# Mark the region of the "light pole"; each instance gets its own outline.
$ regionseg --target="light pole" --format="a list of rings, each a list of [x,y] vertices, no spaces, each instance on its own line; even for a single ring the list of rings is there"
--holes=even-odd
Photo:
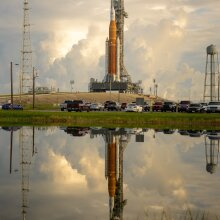
[[[13,64],[11,61],[10,66],[10,74],[11,88],[11,100],[12,110],[13,108]]]
[[[156,93],[155,94],[157,98],[157,94],[158,84],[155,85]]]
[[[70,80],[71,90],[71,94],[73,92],[73,88],[74,80]]]
[[[14,105],[13,98],[13,62],[10,62],[10,74],[11,88],[11,100],[12,110],[13,108],[13,103]],[[14,65],[18,65],[20,64],[16,64]]]
[[[112,82],[110,77],[110,79],[110,102],[111,100],[111,84]]]
[[[155,95],[155,84],[156,80],[154,79],[153,78],[154,88],[154,97]]]

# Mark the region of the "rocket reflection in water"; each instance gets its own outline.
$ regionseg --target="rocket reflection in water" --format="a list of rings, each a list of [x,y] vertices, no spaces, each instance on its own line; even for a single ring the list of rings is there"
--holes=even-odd
[[[109,204],[109,212],[110,216],[109,218],[110,220],[119,219],[123,220],[123,209],[126,202],[123,197],[123,153],[126,146],[130,138],[130,135],[121,133],[120,130],[108,130],[108,131],[104,136],[105,142],[105,176],[108,181]]]

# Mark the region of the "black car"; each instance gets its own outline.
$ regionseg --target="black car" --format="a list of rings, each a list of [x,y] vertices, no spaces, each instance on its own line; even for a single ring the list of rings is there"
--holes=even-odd
[[[143,111],[147,112],[150,111],[150,105],[147,103],[143,105]]]
[[[161,110],[162,111],[166,112],[167,111],[175,112],[176,110],[176,104],[173,102],[169,102],[171,101],[167,102],[164,102],[164,103]]]
[[[120,111],[121,109],[121,105],[119,103],[111,101],[111,102],[108,103],[107,108],[108,111],[115,111],[113,110],[117,111]]]
[[[109,101],[105,101],[104,104],[104,109],[107,110],[108,104],[112,101],[107,100]]]
[[[122,103],[121,106],[121,110],[125,110],[126,106],[127,108],[127,103]]]
[[[200,105],[201,103],[202,109],[201,107],[201,112],[205,113],[206,111],[207,113],[207,109],[208,103],[201,102]]]
[[[199,103],[194,103],[190,104],[187,110],[187,112],[192,113],[194,112],[197,113],[202,111],[202,105]]]
[[[5,103],[7,104],[3,104],[2,107],[3,110],[7,110],[11,109],[11,104],[9,103]]]

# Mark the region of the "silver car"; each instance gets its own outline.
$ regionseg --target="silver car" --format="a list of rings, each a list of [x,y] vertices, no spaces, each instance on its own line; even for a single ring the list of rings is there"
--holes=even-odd
[[[142,112],[143,111],[143,107],[134,103],[130,103],[130,105],[129,103],[125,109],[126,112]]]
[[[101,103],[92,103],[90,106],[90,110],[93,111],[101,111],[105,108],[104,107]]]
[[[215,113],[220,112],[220,101],[212,101],[208,103],[207,109],[207,113]]]

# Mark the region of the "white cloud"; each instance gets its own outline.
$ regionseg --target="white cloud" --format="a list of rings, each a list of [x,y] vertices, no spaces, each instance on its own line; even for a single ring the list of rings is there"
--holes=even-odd
[[[203,91],[206,48],[209,44],[219,45],[220,19],[219,11],[220,7],[217,0],[209,1],[197,1],[193,0],[181,1],[166,0],[152,1],[137,0],[133,1],[127,0],[125,7],[130,17],[125,21],[125,61],[127,69],[133,80],[142,80],[145,92],[149,93],[149,88],[152,84],[152,78],[156,79],[159,85],[158,94],[163,97],[174,99],[190,98],[199,100]],[[104,76],[104,58],[105,40],[108,35],[109,15],[109,9],[110,1],[93,0],[89,1],[78,0],[73,2],[67,0],[63,2],[56,0],[52,3],[33,0],[29,3],[31,7],[30,22],[34,24],[31,28],[32,34],[34,64],[39,70],[40,77],[37,81],[42,85],[53,86],[62,90],[68,90],[70,78],[76,81],[75,90],[87,91],[90,77],[97,78],[101,81]],[[1,2],[0,41],[0,92],[10,92],[7,74],[9,68],[5,64],[11,61],[19,61],[21,38],[22,14],[22,3],[16,0],[13,4],[7,1]]]
[[[84,190],[87,188],[86,177],[78,173],[77,169],[72,169],[72,168],[68,161],[64,157],[60,155],[56,155],[52,150],[49,150],[48,155],[48,163],[43,163],[40,168],[41,172],[46,174],[51,177],[53,183],[56,189],[56,191],[62,192],[66,192],[67,187],[73,188],[77,191],[76,189],[80,190]]]

